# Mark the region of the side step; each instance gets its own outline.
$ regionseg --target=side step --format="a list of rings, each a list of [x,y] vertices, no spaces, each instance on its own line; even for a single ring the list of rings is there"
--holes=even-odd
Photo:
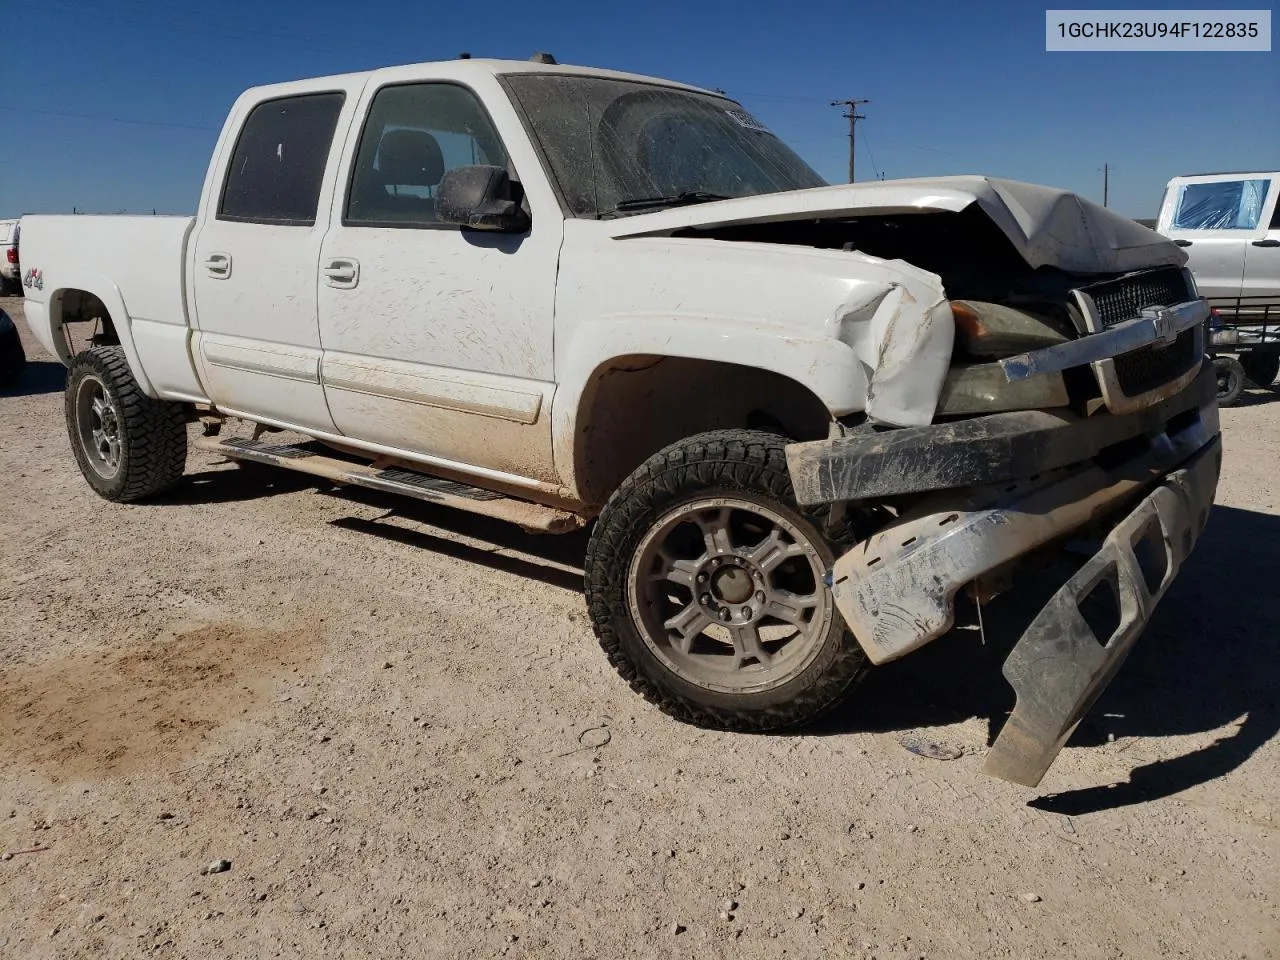
[[[196,448],[229,458],[272,465],[324,478],[336,484],[358,486],[401,495],[515,523],[524,529],[550,533],[563,533],[582,527],[583,519],[571,512],[539,504],[507,497],[495,492],[401,468],[386,469],[318,454],[306,447],[271,443],[238,437],[219,439],[215,437],[201,437],[194,440]]]

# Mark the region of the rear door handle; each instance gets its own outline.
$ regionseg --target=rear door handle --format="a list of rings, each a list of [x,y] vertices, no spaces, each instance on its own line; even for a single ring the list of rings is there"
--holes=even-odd
[[[1256,247],[1266,247],[1264,248],[1280,247],[1280,240],[1269,238],[1266,239],[1253,241],[1252,245]]]
[[[1184,239],[1177,239],[1173,241],[1177,246],[1182,247],[1188,247],[1192,245],[1192,241]]]
[[[354,288],[359,282],[359,265],[357,260],[343,258],[331,260],[322,271],[327,283],[331,286],[342,289]]]
[[[216,279],[226,279],[231,275],[232,259],[230,254],[222,253],[210,253],[205,261],[205,267],[208,274]]]

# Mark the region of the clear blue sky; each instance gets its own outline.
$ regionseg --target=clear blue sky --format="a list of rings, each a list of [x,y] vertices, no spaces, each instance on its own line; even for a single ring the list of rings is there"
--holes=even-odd
[[[535,50],[551,50],[560,61],[654,74],[729,91],[832,181],[846,179],[847,126],[830,99],[870,97],[859,139],[858,178],[980,173],[1063,186],[1101,202],[1104,161],[1112,165],[1111,206],[1131,216],[1154,216],[1166,179],[1182,172],[1280,168],[1280,53],[1045,53],[1043,5],[1024,3],[903,2],[867,4],[855,0],[593,3],[552,0],[445,2],[318,0],[0,0],[6,38],[0,57],[0,216],[39,212],[193,212],[206,161],[225,111],[242,88],[262,83],[454,56],[463,49],[477,56],[525,58]]]

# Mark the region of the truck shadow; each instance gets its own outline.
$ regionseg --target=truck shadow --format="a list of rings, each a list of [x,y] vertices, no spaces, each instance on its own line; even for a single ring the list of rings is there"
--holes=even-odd
[[[32,396],[62,392],[65,386],[67,369],[58,361],[27,361],[17,382],[10,390],[0,390],[0,397],[13,397]]]
[[[582,568],[588,535],[586,530],[561,535],[529,534],[504,521],[369,490],[348,487],[333,494],[344,499],[384,509],[385,513],[377,518],[343,517],[330,521],[332,525],[501,571],[578,593],[584,590]],[[414,526],[405,526],[396,521],[407,521]],[[424,526],[435,528],[439,533],[427,530]]]
[[[1249,384],[1232,407],[1236,408],[1260,405],[1280,400],[1280,389],[1274,386],[1263,388],[1259,388]]]
[[[580,593],[583,589],[582,564],[586,549],[587,531],[563,535],[526,534],[508,522],[353,486],[336,487],[327,480],[298,472],[252,463],[239,463],[229,470],[218,461],[219,468],[188,473],[178,487],[149,502],[160,507],[248,501],[309,490],[347,502],[363,504],[385,511],[375,520],[350,515],[329,521],[331,525],[525,577]]]
[[[148,502],[160,506],[184,506],[198,504],[231,503],[249,501],[309,489],[318,489],[328,486],[326,481],[297,472],[253,464],[241,464],[229,469],[212,469],[186,474],[178,487]]]
[[[1271,572],[1280,564],[1280,517],[1218,505],[1194,553],[1166,595],[1123,668],[1069,741],[1068,748],[1098,746],[1112,739],[1153,738],[1223,731],[1212,743],[1183,755],[1135,767],[1126,781],[1037,798],[1030,804],[1043,810],[1074,815],[1143,802],[1175,794],[1236,769],[1280,731],[1280,667],[1274,638],[1280,634],[1280,608],[1268,601],[1275,589]],[[957,630],[907,658],[872,671],[850,706],[821,725],[828,734],[856,730],[904,730],[956,722],[975,716],[986,720],[990,745],[1013,707],[1013,695],[999,669],[1023,628],[1060,580],[1046,577],[1032,579],[984,610],[985,644],[976,630]]]

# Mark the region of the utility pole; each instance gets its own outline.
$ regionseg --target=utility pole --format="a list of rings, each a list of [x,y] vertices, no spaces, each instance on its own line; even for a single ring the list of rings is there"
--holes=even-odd
[[[866,99],[833,100],[830,105],[835,106],[843,106],[848,108],[847,112],[842,115],[849,120],[849,182],[853,183],[855,179],[855,150],[856,122],[867,118],[857,113],[857,106],[872,102]]]
[[[1109,196],[1109,164],[1104,162],[1104,208],[1108,206]]]

